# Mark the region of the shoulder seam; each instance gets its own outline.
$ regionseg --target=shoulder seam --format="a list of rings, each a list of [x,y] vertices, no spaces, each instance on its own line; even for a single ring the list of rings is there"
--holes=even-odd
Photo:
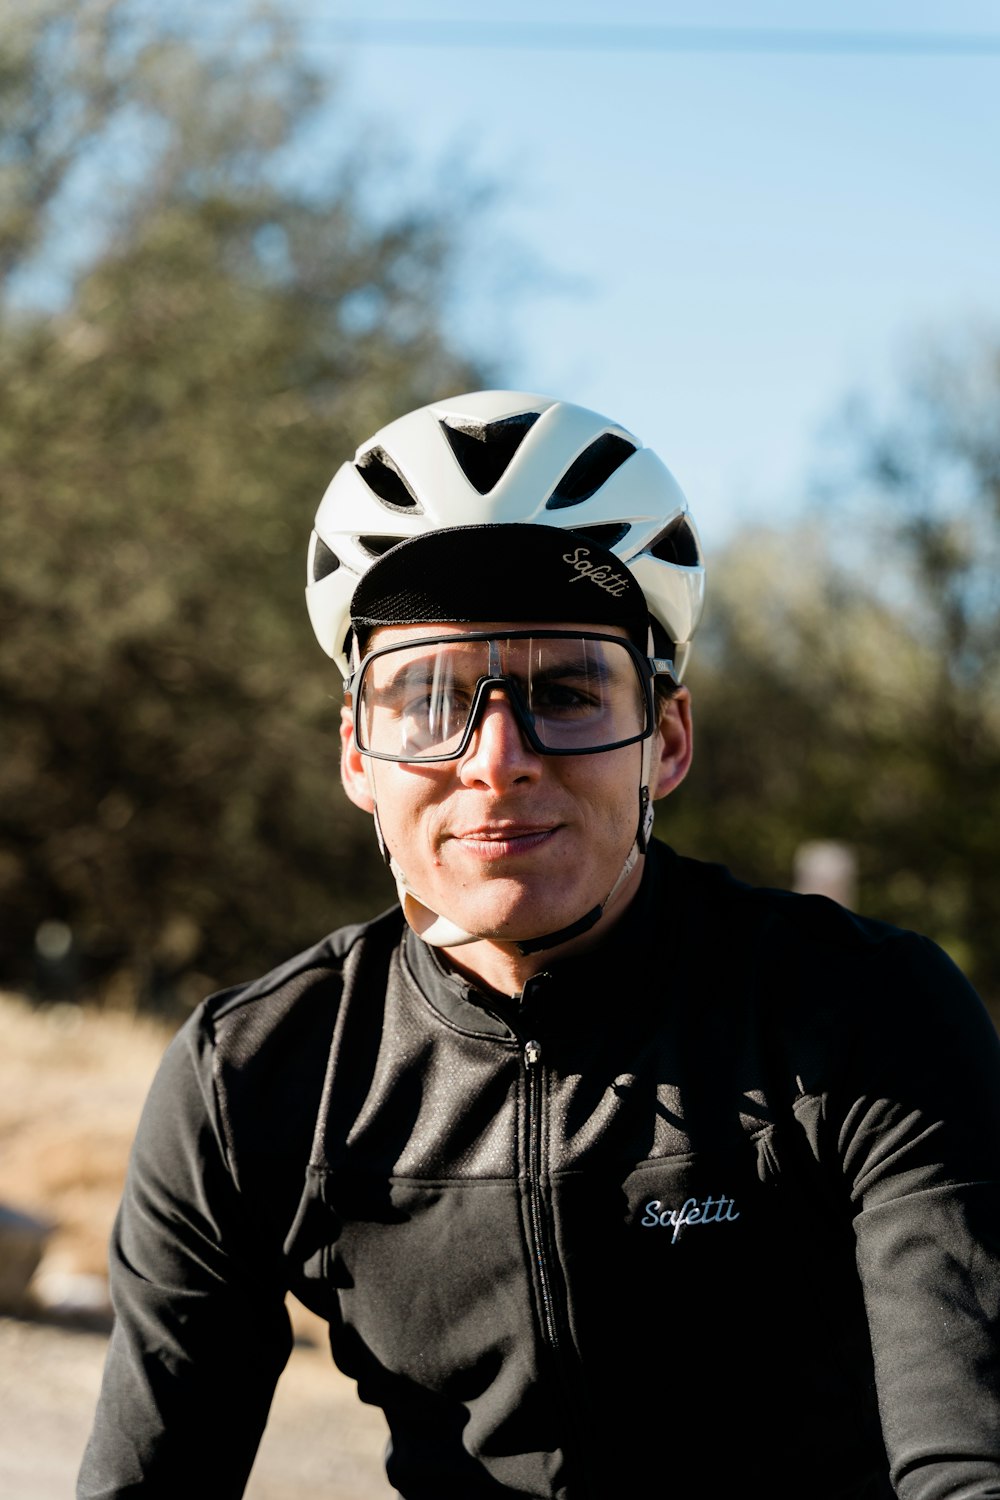
[[[213,1022],[232,1013],[245,1005],[278,993],[293,981],[300,981],[311,975],[338,974],[350,954],[361,940],[375,935],[402,918],[401,910],[394,906],[368,922],[337,929],[318,944],[293,957],[261,977],[214,993],[203,1002],[205,1012]],[[344,946],[334,946],[340,938]]]

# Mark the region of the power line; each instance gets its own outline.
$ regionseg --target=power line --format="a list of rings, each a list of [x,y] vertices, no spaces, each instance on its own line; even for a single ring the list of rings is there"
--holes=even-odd
[[[637,52],[798,54],[873,56],[1000,56],[1000,34],[980,33],[862,31],[723,27],[715,28],[648,25],[449,20],[372,19],[332,16],[328,13],[295,6],[291,16],[298,21],[316,22],[331,40],[376,47],[401,46],[444,48]]]
[[[1000,55],[1000,32],[900,31],[757,27],[702,27],[631,23],[516,21],[397,17],[377,18],[331,14],[326,7],[286,1],[272,13],[296,25],[309,24],[313,41],[379,47],[404,47],[580,51],[585,52],[740,53],[744,54],[942,57],[987,57]],[[197,29],[235,23],[241,7],[220,0],[200,0],[196,8],[176,0],[172,10],[175,19],[183,17],[185,27]],[[267,20],[266,7],[256,18]]]

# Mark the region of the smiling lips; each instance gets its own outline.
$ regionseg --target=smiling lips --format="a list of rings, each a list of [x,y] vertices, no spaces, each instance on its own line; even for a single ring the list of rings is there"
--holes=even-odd
[[[498,826],[494,825],[474,829],[451,836],[462,847],[484,859],[500,859],[515,855],[528,853],[540,847],[556,833],[558,825],[512,825]]]

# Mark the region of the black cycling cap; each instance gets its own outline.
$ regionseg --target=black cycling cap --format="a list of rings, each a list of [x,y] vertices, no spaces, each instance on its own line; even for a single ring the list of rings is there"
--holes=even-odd
[[[508,523],[446,528],[399,542],[384,553],[362,576],[351,599],[350,616],[362,637],[378,626],[427,623],[530,622],[555,626],[571,623],[622,627],[641,650],[646,651],[649,616],[643,591],[625,563],[586,533],[531,523]]]

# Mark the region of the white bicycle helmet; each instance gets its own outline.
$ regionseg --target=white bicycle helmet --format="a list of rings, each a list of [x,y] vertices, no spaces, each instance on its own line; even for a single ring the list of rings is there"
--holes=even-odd
[[[586,534],[625,564],[643,591],[650,617],[669,643],[657,639],[657,651],[672,656],[677,681],[683,677],[690,641],[703,610],[704,574],[699,537],[682,491],[667,467],[629,431],[595,412],[543,396],[509,391],[480,391],[433,403],[395,420],[373,436],[335,474],[319,506],[309,550],[306,597],[311,621],[320,645],[347,676],[351,625],[351,600],[358,583],[389,548],[411,539],[450,528],[533,522]]]
[[[666,466],[628,430],[591,411],[546,397],[511,391],[481,391],[427,405],[385,426],[337,470],[319,506],[309,549],[306,597],[312,625],[321,646],[348,679],[353,631],[380,624],[496,619],[568,620],[576,618],[623,625],[679,684],[703,605],[704,575],[699,538],[681,489]],[[652,739],[643,744],[636,835],[624,866],[602,902],[559,931],[515,942],[526,955],[561,943],[593,927],[631,872],[651,837],[653,814],[648,785]],[[382,853],[393,874],[407,921],[426,942],[445,947],[481,940],[423,902],[385,843],[375,806],[375,827]],[[582,594],[572,586],[581,578],[579,563],[599,586]]]

